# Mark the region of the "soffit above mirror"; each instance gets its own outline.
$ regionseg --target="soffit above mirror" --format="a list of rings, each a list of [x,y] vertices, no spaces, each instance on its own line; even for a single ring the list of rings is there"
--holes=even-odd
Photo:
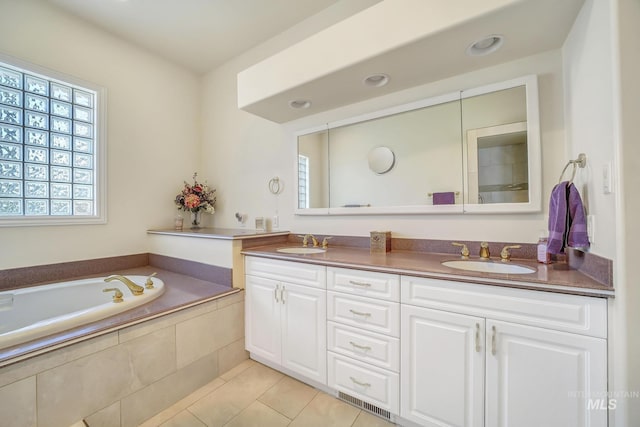
[[[377,4],[341,22],[246,69],[238,74],[238,104],[239,108],[270,120],[281,123],[415,86],[557,48],[562,44],[585,0],[498,0],[488,1],[466,0],[464,5],[443,0],[437,10],[432,2],[417,0],[394,1],[388,0]],[[490,55],[470,57],[465,51],[472,43],[484,37],[495,34],[502,35],[505,39],[502,47]],[[382,86],[362,83],[367,76],[383,73],[389,76],[388,83]],[[291,101],[305,108],[290,108]]]

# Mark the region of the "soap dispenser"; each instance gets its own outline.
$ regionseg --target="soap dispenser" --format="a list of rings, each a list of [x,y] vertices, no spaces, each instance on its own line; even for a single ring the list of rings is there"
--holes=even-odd
[[[550,263],[550,254],[548,251],[548,238],[546,232],[541,232],[537,245],[537,260],[539,263],[548,264]]]

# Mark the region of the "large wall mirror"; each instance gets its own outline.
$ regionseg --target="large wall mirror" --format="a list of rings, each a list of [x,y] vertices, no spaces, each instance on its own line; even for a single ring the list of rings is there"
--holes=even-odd
[[[298,190],[297,214],[376,214],[530,212],[539,211],[541,206],[540,152],[537,85],[535,75],[441,96],[375,113],[330,124],[296,134]]]

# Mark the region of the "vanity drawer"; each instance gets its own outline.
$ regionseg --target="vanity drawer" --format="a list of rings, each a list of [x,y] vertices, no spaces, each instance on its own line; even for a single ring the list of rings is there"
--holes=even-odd
[[[341,323],[396,337],[399,337],[400,310],[399,303],[351,295],[331,291],[327,291],[327,319]]]
[[[328,351],[328,386],[342,392],[358,398],[395,414],[399,414],[399,375],[395,373],[344,357]]]
[[[281,282],[283,281],[308,286],[326,289],[326,267],[312,264],[308,264],[248,256],[245,259],[245,274],[275,280]]]
[[[463,283],[437,279],[402,276],[401,303],[494,319],[601,338],[607,338],[607,301],[603,298],[561,294],[534,290],[516,289],[504,287],[469,283]]]
[[[361,329],[356,328],[329,321],[327,325],[328,350],[393,371],[399,372],[399,339],[384,335],[371,332],[366,332]]]
[[[327,288],[330,290],[338,291],[347,293],[398,302],[400,301],[400,276],[393,274],[373,272],[358,270],[328,267],[327,270]]]

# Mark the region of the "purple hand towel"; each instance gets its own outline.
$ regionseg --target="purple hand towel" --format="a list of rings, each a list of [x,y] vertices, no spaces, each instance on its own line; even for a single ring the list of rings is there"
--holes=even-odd
[[[455,204],[455,193],[453,192],[436,192],[438,193],[433,193],[433,205],[442,205]]]
[[[583,204],[577,188],[570,182],[564,181],[554,187],[551,193],[549,212],[549,227],[548,252],[554,254],[564,253],[565,247],[571,247],[585,249],[590,246],[587,232],[586,217]]]
[[[554,254],[559,254],[563,252],[565,246],[568,214],[567,203],[567,188],[569,182],[565,181],[556,185],[553,189],[551,193],[549,208],[549,224],[548,222],[549,233],[547,247],[549,253]]]
[[[590,247],[590,242],[588,237],[585,210],[580,195],[575,185],[570,184],[568,188],[568,204],[570,224],[567,239],[567,246],[569,247],[581,249],[586,249]]]

